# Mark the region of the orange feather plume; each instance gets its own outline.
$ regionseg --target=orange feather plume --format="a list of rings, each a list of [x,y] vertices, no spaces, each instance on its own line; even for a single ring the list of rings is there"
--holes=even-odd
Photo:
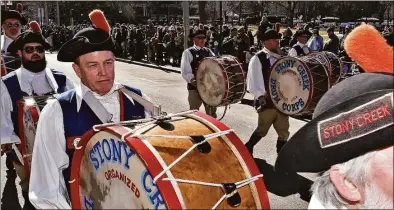
[[[345,49],[349,56],[359,64],[365,71],[370,72],[384,72],[393,74],[393,49],[386,41],[382,36],[372,25],[362,24],[354,29],[347,37],[344,44]]]
[[[20,3],[19,2],[16,6],[16,9],[20,14],[23,10],[23,5]]]
[[[36,21],[32,21],[29,23],[29,27],[33,30],[31,31],[37,32],[41,32],[41,29],[39,23]]]
[[[102,11],[95,9],[97,10],[93,10],[89,15],[89,17],[92,22],[96,28],[99,28],[109,33],[111,29],[107,20]]]

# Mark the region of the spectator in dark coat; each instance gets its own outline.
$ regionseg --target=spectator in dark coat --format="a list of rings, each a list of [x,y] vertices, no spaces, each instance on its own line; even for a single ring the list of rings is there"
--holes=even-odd
[[[334,28],[330,28],[328,29],[327,30],[327,34],[329,39],[328,40],[324,45],[323,49],[324,51],[328,51],[333,53],[337,55],[339,52],[339,47],[340,43],[339,42],[339,38],[335,35],[334,30]]]

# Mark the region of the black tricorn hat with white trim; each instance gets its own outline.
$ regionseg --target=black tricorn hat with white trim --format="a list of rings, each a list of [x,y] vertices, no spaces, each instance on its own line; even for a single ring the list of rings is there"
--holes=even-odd
[[[299,172],[319,172],[327,170],[333,165],[345,162],[351,159],[372,151],[394,145],[393,132],[394,132],[393,119],[394,112],[393,107],[393,75],[382,73],[364,73],[349,78],[337,84],[326,93],[319,102],[314,113],[313,120],[309,122],[292,136],[282,149],[276,161],[275,169],[280,171]]]

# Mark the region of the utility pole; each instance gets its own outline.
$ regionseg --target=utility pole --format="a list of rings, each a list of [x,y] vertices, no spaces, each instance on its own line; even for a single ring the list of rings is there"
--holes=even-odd
[[[187,49],[188,47],[188,41],[190,29],[189,22],[189,1],[184,1],[182,2],[183,10],[183,19],[184,37],[184,49]]]
[[[59,1],[56,1],[56,5],[57,17],[57,25],[60,26],[60,16],[59,5]]]
[[[220,33],[222,33],[223,25],[223,10],[222,3],[224,2],[220,1],[219,7],[220,13]]]
[[[45,18],[45,25],[48,25],[49,21],[48,10],[47,1],[44,2],[45,14],[44,12],[45,16],[44,14]]]

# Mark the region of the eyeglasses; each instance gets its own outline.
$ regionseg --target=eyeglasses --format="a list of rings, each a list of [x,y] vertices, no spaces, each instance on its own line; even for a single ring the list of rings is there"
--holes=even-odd
[[[9,28],[14,27],[18,28],[22,25],[21,24],[17,22],[13,23],[10,22],[6,23],[8,27]]]
[[[206,37],[204,36],[197,36],[194,38],[199,39],[206,39]]]
[[[45,51],[44,47],[40,46],[34,46],[36,47],[28,46],[23,49],[27,54],[30,54],[34,52],[35,51],[38,53],[43,53]]]

